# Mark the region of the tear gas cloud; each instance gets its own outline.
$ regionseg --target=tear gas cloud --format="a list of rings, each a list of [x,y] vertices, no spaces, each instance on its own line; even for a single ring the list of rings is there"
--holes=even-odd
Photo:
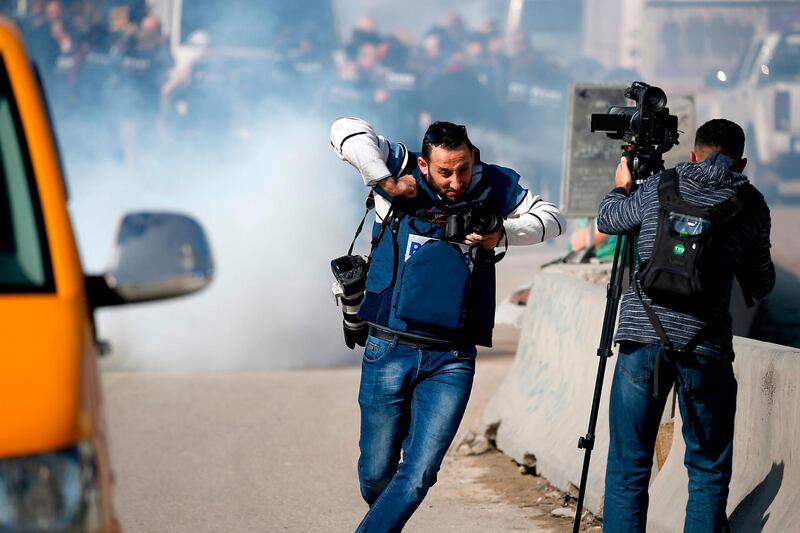
[[[162,369],[249,369],[340,365],[357,360],[341,341],[341,311],[333,305],[329,260],[344,252],[358,220],[358,179],[334,156],[327,143],[327,125],[313,120],[274,116],[251,141],[234,152],[222,150],[170,159],[145,159],[132,170],[112,161],[77,162],[70,167],[72,197],[71,208],[87,271],[100,271],[106,266],[117,219],[125,212],[144,209],[181,211],[197,218],[209,234],[215,265],[215,281],[201,293],[175,300],[98,311],[99,336],[112,342],[111,364],[129,368]]]

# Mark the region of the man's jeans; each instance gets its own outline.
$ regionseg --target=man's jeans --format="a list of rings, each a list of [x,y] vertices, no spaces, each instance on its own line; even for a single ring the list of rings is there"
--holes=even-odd
[[[433,351],[370,337],[367,341],[363,359],[359,400],[361,415],[360,457],[358,467],[361,494],[370,507],[356,532],[400,532],[436,480],[436,475],[446,452],[455,435],[465,410],[473,381],[476,351],[473,346],[460,351]]]
[[[610,444],[605,483],[605,499],[603,515],[603,531],[608,533],[645,531],[648,502],[647,488],[651,472],[656,437],[661,417],[672,382],[677,384],[678,401],[683,423],[683,436],[686,446],[684,461],[689,473],[689,495],[684,526],[684,532],[716,533],[729,531],[726,510],[729,483],[731,478],[733,438],[737,386],[731,363],[693,354],[669,358],[660,344],[643,344],[624,342],[620,346],[610,397]],[[654,368],[659,360],[659,399],[653,397]]]

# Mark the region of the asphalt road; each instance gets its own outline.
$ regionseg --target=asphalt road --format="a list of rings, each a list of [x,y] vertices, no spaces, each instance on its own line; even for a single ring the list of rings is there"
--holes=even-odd
[[[106,408],[116,480],[116,508],[127,533],[322,532],[353,531],[367,507],[359,497],[355,469],[358,433],[357,391],[358,368],[347,369],[215,374],[104,372]],[[568,523],[551,518],[535,504],[534,488],[545,481],[516,474],[516,469],[497,457],[461,457],[452,453],[447,455],[438,482],[405,530],[411,532],[451,532],[570,531]],[[785,276],[767,303],[768,317],[764,340],[776,340],[797,328],[796,294],[800,294],[797,220],[800,209],[779,207],[773,209],[773,255]],[[515,346],[508,338],[489,356],[480,356],[473,394],[456,443],[467,429],[477,429],[483,408],[510,365]],[[498,295],[503,296],[532,275],[539,265],[561,252],[557,249],[513,253],[499,265]],[[505,487],[515,486],[516,496]]]
[[[104,382],[115,479],[116,506],[124,531],[138,533],[165,532],[207,533],[237,532],[352,532],[367,508],[359,496],[356,474],[358,427],[357,394],[358,368],[345,369],[223,374],[169,374],[105,372]],[[542,518],[543,511],[511,502],[484,480],[495,466],[485,456],[463,457],[451,452],[446,459],[436,485],[405,530],[412,532],[473,532],[552,531],[553,518]],[[470,428],[477,429],[482,408],[511,364],[508,356],[486,356],[480,359],[472,399],[458,435]],[[510,464],[511,475],[521,477]]]

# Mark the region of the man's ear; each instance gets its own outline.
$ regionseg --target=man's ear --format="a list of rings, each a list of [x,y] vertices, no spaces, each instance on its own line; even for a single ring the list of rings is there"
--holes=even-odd
[[[690,153],[690,161],[695,162],[699,161],[696,153],[693,149]]]
[[[418,156],[418,166],[420,170],[423,175],[427,176],[428,172],[428,164],[426,160],[421,156]]]
[[[747,158],[740,158],[736,163],[733,168],[734,171],[738,173],[742,173],[744,170],[746,166],[748,161]]]

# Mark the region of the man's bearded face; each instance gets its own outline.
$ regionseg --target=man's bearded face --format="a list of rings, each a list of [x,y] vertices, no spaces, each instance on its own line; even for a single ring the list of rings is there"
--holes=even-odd
[[[468,188],[471,182],[474,159],[473,151],[465,142],[453,149],[448,149],[441,147],[433,146],[428,162],[422,158],[418,161],[421,170],[426,175],[428,183],[443,197],[450,202],[456,202],[461,198]]]

